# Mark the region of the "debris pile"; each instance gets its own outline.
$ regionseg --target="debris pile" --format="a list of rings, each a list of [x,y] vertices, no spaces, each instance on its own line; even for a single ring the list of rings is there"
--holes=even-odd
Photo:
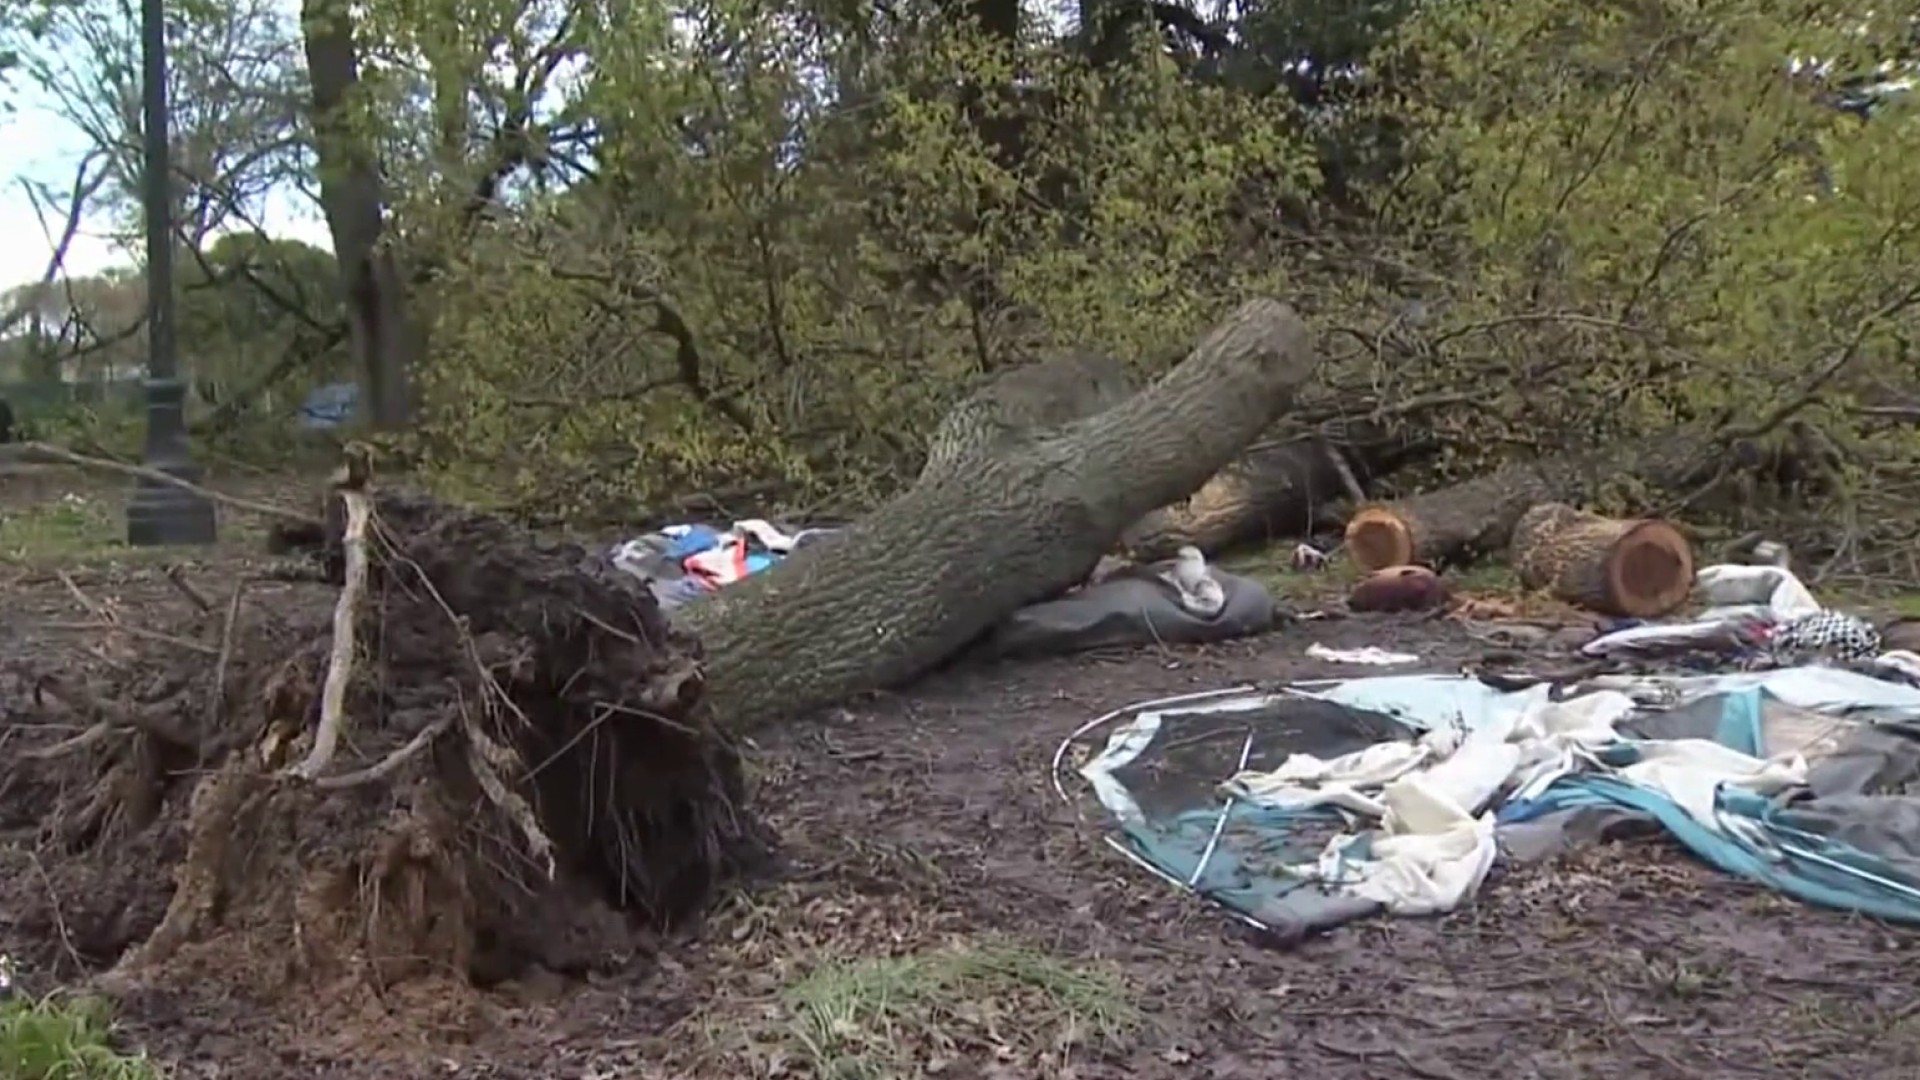
[[[753,867],[768,839],[744,809],[740,756],[708,720],[698,645],[669,626],[645,587],[575,545],[540,542],[500,520],[416,496],[369,493],[361,473],[330,492],[320,581],[239,581],[223,603],[201,599],[199,627],[135,627],[69,584],[99,615],[99,664],[58,657],[0,674],[0,725],[12,746],[0,769],[0,817],[63,849],[41,905],[16,917],[47,925],[45,969],[109,966],[102,985],[118,994],[232,994],[314,1020],[329,1010],[382,1011],[400,985],[431,987],[421,998],[450,1009],[477,988],[539,968],[573,974],[629,960],[661,929],[699,916],[721,884]]]

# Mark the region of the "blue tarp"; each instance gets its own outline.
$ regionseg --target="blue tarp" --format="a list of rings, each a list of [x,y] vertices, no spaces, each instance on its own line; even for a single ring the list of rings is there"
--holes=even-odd
[[[1610,805],[1650,815],[1696,856],[1722,870],[1763,884],[1801,900],[1826,907],[1857,911],[1894,921],[1920,922],[1920,881],[1887,858],[1865,852],[1852,845],[1789,826],[1780,817],[1781,804],[1743,789],[1721,786],[1715,797],[1721,828],[1708,828],[1672,801],[1647,788],[1604,774],[1579,774],[1560,778],[1536,798],[1510,800],[1500,807],[1495,818],[1502,824],[1517,823],[1584,806]],[[1757,686],[1722,695],[1715,742],[1755,757],[1770,755],[1764,734],[1763,711],[1767,692]],[[1629,764],[1637,757],[1631,746],[1623,746],[1612,763]]]
[[[1871,778],[1876,790],[1793,791],[1773,799],[1723,784],[1715,794],[1716,823],[1699,822],[1663,793],[1603,770],[1568,773],[1524,799],[1510,796],[1494,805],[1497,828],[1542,827],[1596,809],[1657,824],[1705,862],[1812,904],[1920,924],[1920,797],[1900,793],[1907,782],[1920,789],[1920,690],[1832,668],[1796,668],[1718,678],[1641,680],[1627,691],[1647,703],[1619,727],[1636,733],[1602,749],[1600,759],[1614,768],[1638,761],[1643,739],[1700,738],[1754,757],[1768,757],[1770,718],[1850,717],[1848,742],[1831,753],[1850,762],[1841,772]],[[1101,800],[1117,810],[1116,843],[1157,873],[1272,929],[1297,932],[1328,927],[1378,910],[1378,906],[1329,888],[1300,870],[1350,824],[1337,809],[1284,810],[1222,800],[1217,790],[1249,750],[1248,768],[1270,770],[1296,751],[1327,758],[1445,725],[1478,729],[1541,700],[1540,693],[1509,693],[1457,675],[1415,675],[1347,680],[1296,694],[1241,695],[1194,706],[1142,712],[1119,719],[1137,748],[1113,760]],[[1365,859],[1367,836],[1363,833],[1342,855]],[[1862,755],[1875,755],[1876,767],[1857,767]]]

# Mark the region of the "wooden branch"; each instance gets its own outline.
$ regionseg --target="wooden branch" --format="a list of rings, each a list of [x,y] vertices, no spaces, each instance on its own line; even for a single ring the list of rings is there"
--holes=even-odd
[[[234,633],[247,581],[243,579],[235,583],[228,602],[223,623],[218,656],[212,678],[203,735],[210,737],[219,730],[224,714],[226,680],[233,653]]]
[[[104,471],[174,487],[215,503],[246,512],[308,527],[320,525],[318,520],[302,513],[273,505],[228,495],[154,469],[80,454],[43,442],[27,442],[14,447],[7,456],[29,463],[61,463],[98,471]]]
[[[62,231],[57,240],[46,226],[44,209],[32,186],[21,179],[52,250],[38,288],[31,292],[28,302],[23,302],[13,311],[0,315],[0,336],[4,334],[26,318],[43,291],[56,280],[64,269],[67,255],[85,217],[87,200],[104,184],[110,172],[106,167],[90,176],[89,172],[102,153],[97,149],[85,155],[77,168]]]
[[[323,790],[340,790],[376,782],[385,779],[422,752],[437,738],[451,727],[456,714],[448,713],[437,719],[415,735],[411,740],[372,766],[351,772],[314,778],[315,786]]]
[[[1723,443],[1755,438],[1768,434],[1818,400],[1822,390],[1856,358],[1872,330],[1920,300],[1920,283],[1915,283],[1904,289],[1859,322],[1845,344],[1814,372],[1796,394],[1779,405],[1763,419],[1751,425],[1723,430],[1719,436]]]
[[[164,576],[171,585],[203,614],[210,614],[213,609],[212,603],[186,578],[184,570],[179,564],[173,564],[165,568]]]

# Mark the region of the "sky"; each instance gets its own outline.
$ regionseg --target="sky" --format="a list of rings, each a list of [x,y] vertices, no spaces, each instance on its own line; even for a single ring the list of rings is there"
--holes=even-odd
[[[70,190],[75,170],[89,148],[84,135],[53,113],[45,94],[22,79],[11,100],[16,112],[0,119],[0,223],[0,292],[41,278],[58,239],[66,208],[63,201],[49,208],[50,238],[40,223],[20,179],[46,182],[59,194]],[[86,218],[67,255],[66,270],[71,277],[88,276],[117,265],[133,264],[136,256],[120,249],[109,234],[113,224],[104,214],[95,213]],[[331,248],[327,231],[317,209],[303,196],[293,192],[289,197],[271,199],[262,226],[273,234]]]

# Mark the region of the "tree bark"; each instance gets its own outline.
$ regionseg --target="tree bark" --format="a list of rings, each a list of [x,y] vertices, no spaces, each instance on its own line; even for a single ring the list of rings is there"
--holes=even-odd
[[[1262,544],[1283,536],[1303,536],[1332,519],[1337,524],[1338,507],[1354,502],[1349,480],[1362,491],[1383,477],[1434,452],[1438,444],[1426,439],[1368,430],[1337,440],[1317,438],[1258,444],[1222,470],[1186,500],[1131,528],[1123,542],[1134,558],[1149,561],[1171,557],[1180,546],[1190,544],[1211,555],[1242,545]]]
[[[1650,619],[1668,614],[1685,601],[1693,585],[1694,559],[1691,543],[1679,529],[1664,521],[1611,519],[1559,503],[1541,503],[1523,514],[1514,530],[1510,561],[1523,588],[1547,591],[1557,599],[1600,614]]]
[[[1028,434],[978,442],[856,526],[685,610],[680,617],[704,642],[712,715],[722,724],[741,728],[798,715],[868,690],[899,686],[943,662],[1019,607],[1055,595],[1084,578],[1127,526],[1196,489],[1278,416],[1317,368],[1310,334],[1292,309],[1273,300],[1246,303],[1203,340],[1186,360],[1145,390],[1100,413]]]
[[[1536,504],[1551,502],[1588,503],[1606,479],[1633,477],[1657,489],[1676,492],[1711,479],[1725,450],[1712,435],[1682,430],[1640,446],[1581,456],[1564,456],[1506,466],[1473,480],[1398,500],[1359,508],[1346,526],[1345,539],[1350,558],[1365,571],[1397,565],[1424,564],[1438,568],[1466,563],[1506,548],[1522,515]]]
[[[360,84],[354,20],[346,0],[304,0],[302,24],[310,77],[320,195],[341,275],[349,337],[360,369],[367,417],[376,428],[392,430],[406,426],[412,415],[411,362],[424,351],[424,332],[410,311],[406,281],[390,245],[384,242],[385,192],[374,142],[352,100]]]
[[[928,455],[918,481],[923,483],[963,467],[975,455],[1031,438],[1036,432],[1092,416],[1125,400],[1138,389],[1122,364],[1111,356],[1089,351],[1065,351],[1022,365],[1004,369],[948,410],[929,442]]]

